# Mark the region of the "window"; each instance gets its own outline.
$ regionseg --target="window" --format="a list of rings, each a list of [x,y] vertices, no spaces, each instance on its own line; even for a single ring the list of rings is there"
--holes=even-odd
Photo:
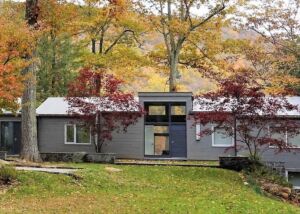
[[[299,133],[291,135],[292,134],[287,133],[288,135],[288,140],[287,138],[289,145],[290,143],[293,147],[297,147],[300,148],[300,135]]]
[[[232,147],[234,144],[233,138],[230,136],[228,136],[228,133],[225,128],[221,127],[216,128],[214,127],[213,129],[212,144],[213,147]]]
[[[288,171],[287,174],[288,178],[288,182],[292,184],[294,189],[300,189],[300,172],[296,172]]]
[[[200,141],[200,139],[201,127],[200,123],[197,123],[196,126],[196,140],[199,141]]]
[[[68,124],[66,125],[65,126],[65,144],[90,144],[91,142],[91,137],[90,130],[87,130],[87,128],[81,125],[76,125]]]
[[[165,126],[145,125],[145,155],[156,155],[160,156],[165,155],[169,155],[169,128],[170,127],[166,126]]]
[[[270,132],[270,137],[273,139],[281,140],[285,142],[286,142],[287,138],[286,134],[287,134],[286,130],[281,129],[283,128],[277,127],[271,127],[269,128]]]
[[[89,129],[88,131],[86,127],[77,125],[76,128],[76,142],[79,143],[83,144],[86,143],[90,143],[90,134]]]
[[[145,109],[147,113],[145,120],[145,122],[152,122],[150,123],[159,122],[168,122],[169,120],[169,107],[167,103],[147,103],[146,101],[145,105]]]
[[[186,109],[184,105],[179,105],[181,106],[171,106],[171,115],[177,115],[179,116],[186,115]]]
[[[151,106],[150,104],[149,109],[149,115],[166,115],[166,107],[164,106]]]
[[[300,148],[300,134],[298,133],[292,134],[286,129],[287,130],[282,130],[282,127],[281,129],[276,127],[271,127],[269,128],[270,132],[270,136],[271,138],[281,140],[285,142],[286,143],[291,144],[293,148]]]
[[[170,111],[171,117],[171,122],[186,122],[186,108],[185,103],[175,103],[171,105],[171,113]]]
[[[68,143],[75,143],[75,125],[66,125],[65,130],[66,128],[66,138],[65,142]]]

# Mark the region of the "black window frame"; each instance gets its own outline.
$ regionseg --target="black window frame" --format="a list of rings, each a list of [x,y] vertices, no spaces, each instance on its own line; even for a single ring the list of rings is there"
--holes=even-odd
[[[187,103],[185,102],[150,102],[146,101],[145,103],[144,101],[144,108],[146,112],[146,114],[144,118],[144,137],[145,135],[145,126],[147,125],[162,126],[168,126],[168,134],[164,133],[154,133],[154,135],[159,135],[168,136],[169,142],[169,153],[167,156],[166,154],[160,155],[146,155],[145,152],[145,148],[144,151],[144,156],[147,157],[153,158],[166,157],[171,157],[171,149],[172,145],[170,141],[170,133],[171,125],[180,124],[186,124],[187,112]],[[149,110],[149,106],[161,106],[164,105],[166,109],[166,115],[148,115]],[[171,110],[172,106],[185,106],[185,115],[171,115]],[[145,147],[145,136],[144,138],[144,149]],[[154,150],[155,152],[155,147]]]

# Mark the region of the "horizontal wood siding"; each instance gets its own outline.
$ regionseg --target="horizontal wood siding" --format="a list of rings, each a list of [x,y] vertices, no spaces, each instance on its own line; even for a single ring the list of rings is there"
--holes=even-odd
[[[212,135],[203,136],[198,142],[196,139],[196,127],[192,124],[194,123],[192,119],[191,119],[187,121],[187,139],[188,139],[187,143],[188,159],[193,160],[218,160],[220,156],[232,156],[234,155],[234,151],[232,149],[228,151],[228,148],[217,147],[213,147],[212,144]],[[201,128],[203,130],[204,130],[202,126]],[[211,128],[211,126],[208,127]]]
[[[38,122],[38,139],[40,152],[44,153],[55,152],[81,152],[94,153],[95,149],[94,144],[88,145],[76,145],[65,144],[64,139],[64,128],[65,124],[72,122],[72,119],[67,117],[66,118],[50,117],[39,117]],[[113,138],[111,142],[106,142],[103,148],[103,152],[117,153],[118,157],[129,158],[142,158],[143,146],[143,130],[141,126],[140,120],[138,123],[128,128],[128,133],[113,133]]]

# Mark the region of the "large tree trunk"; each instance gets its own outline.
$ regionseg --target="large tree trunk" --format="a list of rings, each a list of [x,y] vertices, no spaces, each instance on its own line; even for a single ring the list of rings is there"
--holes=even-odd
[[[22,98],[22,135],[21,158],[30,161],[39,161],[40,159],[38,148],[37,137],[36,107],[36,72],[37,68],[36,63],[33,59],[34,54],[31,56],[27,56],[27,60],[32,62],[23,72],[26,78],[24,82],[25,86]],[[38,0],[26,0],[26,19],[30,28],[34,31],[37,27],[37,20],[39,8],[38,7]]]
[[[175,53],[172,53],[170,57],[169,74],[169,92],[176,92],[177,90],[176,81],[178,70],[178,55],[175,51]]]
[[[30,161],[40,161],[37,139],[37,132],[36,109],[36,66],[33,62],[29,67],[24,70],[24,75],[26,75],[26,80],[24,81],[25,85],[25,89],[22,98],[22,143],[21,158]]]

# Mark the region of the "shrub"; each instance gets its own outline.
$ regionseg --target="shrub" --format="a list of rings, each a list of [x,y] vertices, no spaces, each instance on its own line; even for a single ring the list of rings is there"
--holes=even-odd
[[[249,170],[245,170],[245,173],[248,179],[252,180],[256,180],[256,182],[264,181],[283,186],[289,187],[291,186],[283,176],[282,176],[277,172],[267,167],[260,163],[255,163],[253,164],[252,164],[250,169]]]
[[[4,184],[5,185],[10,184],[16,179],[17,175],[17,173],[15,169],[10,166],[3,166],[1,167],[0,168],[0,184]]]

